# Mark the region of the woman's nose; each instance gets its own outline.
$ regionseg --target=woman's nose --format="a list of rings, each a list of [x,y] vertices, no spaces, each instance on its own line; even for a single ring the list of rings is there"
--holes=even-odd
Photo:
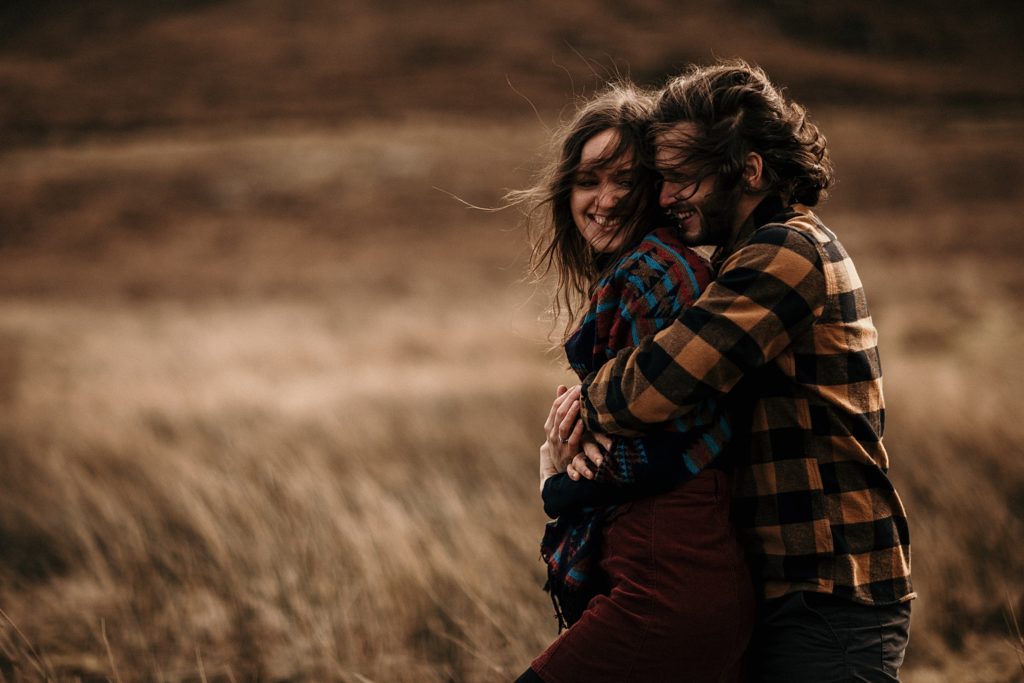
[[[599,209],[609,209],[613,208],[620,198],[620,194],[613,188],[606,187],[601,189],[597,203]]]

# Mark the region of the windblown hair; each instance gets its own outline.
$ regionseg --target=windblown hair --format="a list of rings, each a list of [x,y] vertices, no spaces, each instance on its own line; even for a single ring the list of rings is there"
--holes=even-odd
[[[572,118],[555,132],[552,142],[552,160],[530,188],[508,193],[505,200],[525,207],[527,228],[532,246],[530,273],[539,280],[554,271],[558,281],[550,309],[556,321],[564,313],[568,318],[563,337],[571,332],[595,285],[608,269],[640,242],[646,233],[665,220],[657,204],[656,173],[645,160],[649,155],[649,125],[654,96],[629,83],[613,83],[581,105]],[[614,254],[597,253],[586,241],[575,224],[571,209],[571,195],[579,169],[583,147],[592,137],[612,128],[619,134],[617,144],[605,152],[597,167],[607,167],[623,159],[631,159],[635,176],[632,188],[615,206],[613,216],[619,220],[619,232],[626,237]]]
[[[693,169],[695,182],[718,173],[717,191],[729,191],[740,187],[746,156],[751,151],[762,156],[765,189],[789,202],[813,206],[826,196],[827,190],[834,182],[834,173],[826,145],[826,138],[807,117],[806,110],[800,105],[787,99],[782,90],[771,83],[764,71],[741,60],[729,60],[710,66],[692,66],[665,86],[659,95],[653,114],[652,134],[666,132],[683,121],[696,125],[696,135],[684,142],[675,161],[678,166]]]

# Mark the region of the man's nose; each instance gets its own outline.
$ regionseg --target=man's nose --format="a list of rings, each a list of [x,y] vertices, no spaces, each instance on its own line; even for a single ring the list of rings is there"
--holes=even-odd
[[[667,208],[669,207],[678,201],[678,196],[682,189],[681,185],[677,183],[671,183],[666,181],[662,185],[659,197],[659,205],[663,208]]]

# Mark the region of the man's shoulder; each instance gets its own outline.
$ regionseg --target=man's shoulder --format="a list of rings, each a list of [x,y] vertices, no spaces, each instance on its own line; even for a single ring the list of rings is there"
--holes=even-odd
[[[753,250],[752,259],[758,259],[761,266],[775,273],[785,273],[787,277],[794,277],[794,273],[802,278],[805,272],[809,272],[808,263],[818,273],[828,298],[833,299],[838,295],[858,293],[862,290],[862,284],[854,263],[837,237],[816,215],[803,207],[798,207],[803,210],[794,210],[757,230],[748,244],[760,244],[762,248]],[[866,311],[866,302],[857,305]]]
[[[747,241],[747,245],[760,245],[798,253],[808,260],[816,261],[824,268],[825,264],[848,260],[848,255],[835,233],[824,224],[818,216],[805,207],[798,205],[790,208],[756,230]]]
[[[825,225],[819,217],[809,209],[800,205],[795,205],[758,229],[753,237],[759,240],[780,243],[786,242],[787,237],[798,237],[818,249],[826,249],[828,245],[835,245],[841,249],[839,240],[835,233]]]
[[[827,229],[811,215],[801,214],[787,214],[779,216],[754,230],[732,253],[727,259],[723,268],[740,266],[753,267],[758,264],[762,267],[778,267],[789,261],[804,261],[821,266],[823,260],[821,250],[829,240]]]

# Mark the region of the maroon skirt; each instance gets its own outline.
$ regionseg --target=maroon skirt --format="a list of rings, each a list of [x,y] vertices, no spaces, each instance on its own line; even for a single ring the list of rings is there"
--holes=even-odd
[[[671,492],[621,505],[604,527],[601,566],[609,578],[611,593],[593,598],[580,620],[561,634],[530,666],[546,683],[686,681],[692,683],[742,681],[743,655],[750,637],[754,616],[754,594],[749,571],[729,518],[730,488],[727,474],[717,470],[709,470]]]

